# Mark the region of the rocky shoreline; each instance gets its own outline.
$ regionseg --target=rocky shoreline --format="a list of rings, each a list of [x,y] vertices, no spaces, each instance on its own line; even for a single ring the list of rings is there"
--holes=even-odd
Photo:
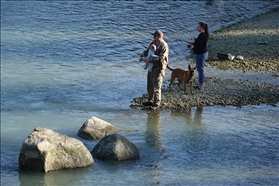
[[[178,88],[177,84],[174,85],[170,91],[167,85],[162,89],[162,96],[161,109],[187,109],[193,107],[221,105],[222,106],[230,105],[239,107],[247,105],[253,105],[268,104],[274,106],[279,102],[279,86],[263,83],[239,79],[239,80],[232,79],[214,78],[206,78],[205,82],[206,86],[205,91],[195,90],[194,94],[190,94],[190,89],[187,85],[187,90],[186,94]],[[131,107],[134,108],[138,108],[143,107],[142,102],[147,102],[147,95],[143,95],[142,97],[138,98],[134,98]]]
[[[253,71],[258,72],[256,76],[260,78],[263,72],[272,74],[272,76],[279,79],[279,55],[278,51],[279,45],[279,29],[277,21],[279,11],[279,7],[269,12],[243,21],[220,30],[211,35],[208,43],[209,57],[205,65],[207,67],[212,66],[222,70],[243,70],[243,74],[248,71]],[[275,106],[279,101],[279,85],[270,84],[263,82],[255,81],[255,79],[246,80],[242,79],[230,79],[214,77],[207,77],[205,80],[205,91],[200,91],[196,90],[195,94],[191,94],[188,85],[186,94],[178,88],[177,83],[174,83],[170,91],[168,87],[169,81],[164,81],[162,89],[162,94],[161,109],[186,109],[198,106],[210,106],[219,105],[223,106],[230,105],[239,107],[247,105],[255,105],[266,104]],[[242,60],[221,60],[217,58],[217,52],[221,52],[230,53],[235,56],[240,55],[245,58]],[[142,102],[147,102],[147,95],[143,95],[142,97],[134,98],[130,107],[135,108],[144,108]],[[262,45],[261,41],[267,42]],[[195,86],[197,83],[197,79],[195,79]],[[193,59],[193,56],[188,57]]]
[[[208,49],[210,52],[209,57],[205,65],[206,66],[214,66],[222,70],[235,69],[239,69],[244,71],[242,72],[252,71],[256,71],[258,72],[263,71],[272,72],[275,76],[279,77],[279,54],[278,50],[279,46],[279,27],[278,23],[279,7],[278,7],[265,14],[262,14],[235,24],[229,26],[218,31],[211,35],[208,44]],[[224,60],[220,62],[216,55],[218,52],[222,52],[229,53],[235,56],[240,55],[245,58],[242,60]]]

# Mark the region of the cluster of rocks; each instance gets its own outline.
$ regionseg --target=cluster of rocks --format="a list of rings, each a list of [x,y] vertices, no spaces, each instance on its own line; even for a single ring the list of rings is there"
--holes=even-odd
[[[78,131],[78,136],[88,139],[101,139],[90,153],[89,151],[81,141],[56,132],[50,129],[44,128],[36,127],[25,140],[22,145],[18,159],[20,168],[27,170],[34,170],[46,172],[53,170],[84,167],[88,166],[94,163],[93,156],[99,159],[106,160],[113,160],[120,161],[118,160],[138,159],[140,155],[139,149],[131,142],[123,136],[114,133],[121,131],[122,129],[116,127],[107,122],[96,117],[92,117],[86,121]]]
[[[205,90],[203,91],[195,90],[193,95],[190,92],[190,88],[188,85],[186,91],[186,95],[178,86],[178,81],[172,86],[171,90],[166,86],[162,88],[162,92],[161,109],[188,109],[192,107],[201,106],[210,106],[219,105],[223,106],[230,105],[239,107],[247,105],[254,105],[267,104],[275,106],[279,101],[279,86],[263,83],[239,79],[238,80],[234,79],[212,78],[205,78]],[[146,108],[141,104],[147,101],[148,97],[147,95],[142,95],[144,96],[138,98],[134,98],[131,105],[132,108]],[[167,84],[169,82],[164,82]]]

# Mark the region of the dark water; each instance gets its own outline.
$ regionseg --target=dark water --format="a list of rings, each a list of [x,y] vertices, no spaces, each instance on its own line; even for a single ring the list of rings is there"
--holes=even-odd
[[[153,112],[131,109],[129,106],[132,99],[146,93],[146,74],[136,56],[141,53],[152,39],[150,34],[156,29],[161,29],[170,47],[170,63],[177,65],[184,65],[188,63],[185,58],[188,54],[185,42],[197,36],[196,26],[199,21],[207,22],[212,32],[228,25],[264,12],[278,5],[278,1],[209,1],[193,1],[147,2],[135,1],[131,2],[59,1],[1,1],[1,185],[154,185],[277,185],[279,181],[278,116],[279,108],[264,105],[239,108],[231,107],[215,107],[195,108],[185,111],[169,111]],[[17,160],[22,143],[31,131],[37,126],[49,128],[66,135],[80,139],[87,147],[91,151],[97,142],[78,138],[76,134],[83,122],[92,116],[96,116],[118,127],[131,129],[133,132],[120,132],[139,147],[141,154],[140,160],[120,162],[106,162],[95,159],[95,163],[87,168],[39,173],[24,172],[19,170]]]

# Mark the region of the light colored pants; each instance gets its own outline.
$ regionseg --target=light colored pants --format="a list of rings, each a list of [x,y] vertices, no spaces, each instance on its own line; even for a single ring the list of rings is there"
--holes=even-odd
[[[157,67],[152,69],[152,72],[149,72],[148,70],[147,79],[147,84],[148,100],[149,102],[153,102],[155,105],[160,106],[161,102],[161,88],[163,81],[163,79],[165,75],[165,70],[159,70],[161,69]]]

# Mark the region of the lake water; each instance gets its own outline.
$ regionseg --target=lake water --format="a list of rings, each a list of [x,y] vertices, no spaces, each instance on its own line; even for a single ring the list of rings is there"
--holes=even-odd
[[[184,59],[190,53],[186,49],[186,42],[197,36],[196,26],[199,21],[207,22],[211,32],[233,23],[265,12],[278,5],[278,1],[238,1],[209,0],[205,1],[176,1],[162,2],[150,1],[146,2],[136,1],[101,2],[89,1],[1,1],[1,185],[112,185],[279,185],[279,158],[278,107],[264,105],[256,106],[246,106],[241,108],[220,106],[198,108],[182,111],[167,110],[159,111],[149,111],[129,108],[132,98],[143,96],[146,92],[146,73],[137,57],[151,41],[154,30],[161,29],[170,47],[170,63],[181,67],[190,63]],[[18,166],[18,157],[22,143],[36,126],[53,129],[58,132],[81,140],[91,152],[98,141],[85,140],[78,137],[77,133],[82,124],[92,116],[100,118],[118,127],[132,130],[120,133],[136,145],[140,150],[141,158],[138,160],[115,162],[94,159],[95,163],[89,167],[69,170],[52,171],[47,173],[21,171]],[[166,70],[166,77],[171,74]]]

